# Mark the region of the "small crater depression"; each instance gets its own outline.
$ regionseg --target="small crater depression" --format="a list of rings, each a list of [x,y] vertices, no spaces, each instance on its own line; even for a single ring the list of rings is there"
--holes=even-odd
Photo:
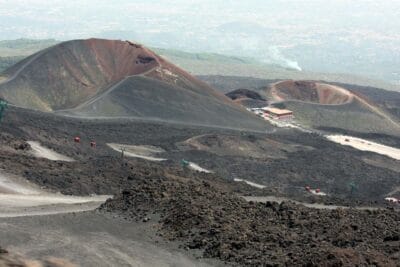
[[[354,99],[354,95],[349,91],[343,88],[337,86],[321,83],[310,81],[297,81],[289,80],[287,81],[279,82],[273,85],[271,89],[271,93],[273,97],[277,100],[284,101],[292,100],[297,101],[307,102],[325,105],[340,105],[350,103]]]

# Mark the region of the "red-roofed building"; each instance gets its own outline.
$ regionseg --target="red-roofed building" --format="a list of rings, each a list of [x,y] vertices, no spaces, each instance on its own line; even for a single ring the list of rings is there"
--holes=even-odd
[[[287,119],[293,119],[294,116],[292,111],[285,109],[280,109],[272,107],[265,107],[260,110],[263,110],[264,114],[265,117],[269,117],[269,118],[282,120]]]

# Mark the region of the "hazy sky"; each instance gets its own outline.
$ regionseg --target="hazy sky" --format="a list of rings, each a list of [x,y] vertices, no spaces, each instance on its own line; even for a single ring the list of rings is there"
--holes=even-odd
[[[234,21],[253,22],[269,28],[278,29],[287,32],[293,31],[297,34],[307,34],[308,31],[327,32],[334,30],[342,30],[353,31],[360,34],[383,38],[399,37],[400,31],[400,1],[396,0],[252,0],[223,0],[117,0],[111,1],[99,0],[48,0],[0,0],[0,38],[5,39],[21,37],[70,39],[95,36],[104,31],[183,31],[195,34],[222,24]]]
[[[0,0],[0,39],[33,38],[52,38],[60,40],[94,37],[100,37],[116,39],[130,39],[152,46],[202,52],[213,52],[246,56],[253,56],[266,62],[276,63],[297,69],[305,69],[314,71],[351,72],[385,77],[400,83],[400,15],[400,0],[237,0],[117,0],[111,1],[107,0]]]

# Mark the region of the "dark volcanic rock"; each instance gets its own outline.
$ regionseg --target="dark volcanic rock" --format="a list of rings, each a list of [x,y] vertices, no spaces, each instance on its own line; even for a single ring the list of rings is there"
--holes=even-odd
[[[233,101],[234,100],[241,98],[248,98],[256,100],[261,100],[265,101],[265,99],[258,93],[254,91],[247,89],[238,89],[226,94],[226,96],[230,97]]]
[[[15,142],[14,145],[13,144],[15,150],[29,150],[31,147],[29,143],[25,142]]]
[[[108,201],[100,208],[104,211],[115,212],[133,220],[142,220],[153,214],[157,214],[161,217],[159,233],[167,239],[183,241],[186,247],[192,249],[204,249],[204,257],[212,257],[240,265],[255,266],[265,265],[274,266],[351,266],[358,265],[395,266],[399,261],[400,241],[398,241],[400,217],[399,212],[387,210],[371,211],[345,210],[322,210],[312,209],[290,203],[260,203],[248,202],[214,185],[212,181],[194,180],[175,176],[142,180],[113,199]]]

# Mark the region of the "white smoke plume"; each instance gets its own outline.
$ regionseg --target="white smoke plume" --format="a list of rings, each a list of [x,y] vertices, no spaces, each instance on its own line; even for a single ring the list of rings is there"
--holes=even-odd
[[[299,70],[297,71],[302,71],[302,69],[297,61],[294,61],[289,59],[281,53],[281,52],[277,46],[272,46],[268,48],[269,52],[269,55],[274,62],[278,64],[283,65],[292,69]]]

